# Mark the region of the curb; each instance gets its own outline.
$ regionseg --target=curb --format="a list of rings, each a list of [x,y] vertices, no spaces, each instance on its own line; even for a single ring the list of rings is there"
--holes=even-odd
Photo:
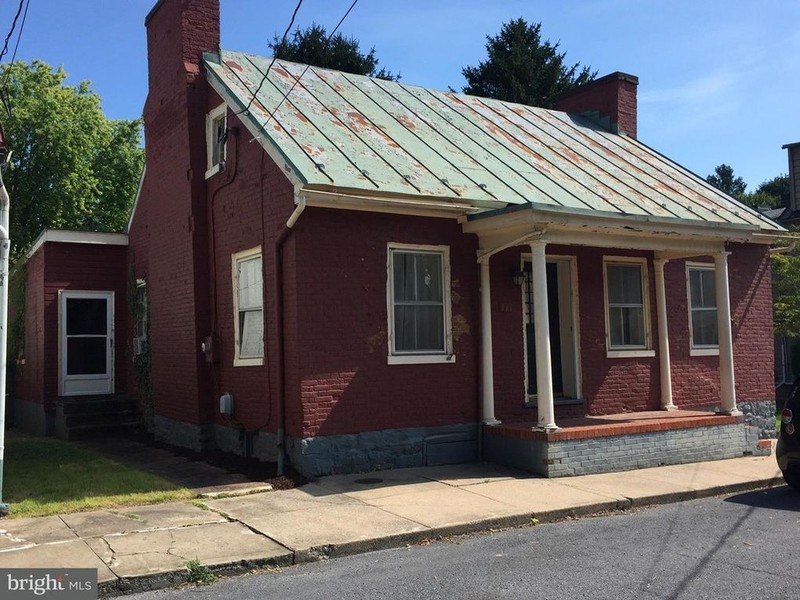
[[[783,483],[781,476],[767,479],[757,480],[696,490],[652,496],[634,501],[629,498],[564,509],[558,509],[534,514],[528,513],[492,518],[418,531],[338,544],[325,544],[299,550],[288,549],[287,554],[276,558],[232,561],[227,563],[205,565],[214,575],[225,576],[241,575],[255,570],[286,567],[359,554],[419,544],[431,540],[514,528],[527,527],[579,518],[604,515],[685,501],[773,488]],[[100,583],[98,587],[99,597],[113,597],[191,584],[187,568],[155,574],[126,578]]]

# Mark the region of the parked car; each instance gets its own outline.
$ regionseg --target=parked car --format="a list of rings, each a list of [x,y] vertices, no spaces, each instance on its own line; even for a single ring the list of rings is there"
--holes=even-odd
[[[800,491],[800,376],[795,381],[791,391],[777,419],[778,437],[776,451],[777,462],[786,483],[796,490]]]

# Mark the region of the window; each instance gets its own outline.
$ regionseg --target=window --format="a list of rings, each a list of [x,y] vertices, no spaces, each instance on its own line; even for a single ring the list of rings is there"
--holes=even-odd
[[[389,322],[389,363],[415,363],[452,361],[449,295],[449,256],[447,247],[435,246],[406,246],[394,245],[389,247],[388,256],[389,265],[388,298]]]
[[[134,301],[133,312],[134,327],[133,336],[133,349],[134,357],[144,354],[147,350],[148,328],[148,309],[146,281],[137,279]]]
[[[715,274],[714,266],[706,264],[695,264],[687,263],[687,271],[691,349],[693,354],[703,354],[702,350],[710,350],[712,354],[718,353],[719,342],[718,337]]]
[[[224,169],[224,165],[226,157],[227,125],[227,106],[223,104],[206,114],[206,123],[207,167],[205,175],[206,179]]]
[[[234,366],[251,366],[263,364],[264,346],[263,321],[263,295],[261,247],[234,254],[232,264],[234,299],[234,314],[235,344]]]
[[[649,321],[646,292],[647,288],[646,265],[645,259],[612,258],[604,263],[606,302],[607,349],[609,357],[620,356],[632,356],[631,352],[645,351],[643,355],[653,355],[650,345]],[[621,354],[615,353],[622,350]]]

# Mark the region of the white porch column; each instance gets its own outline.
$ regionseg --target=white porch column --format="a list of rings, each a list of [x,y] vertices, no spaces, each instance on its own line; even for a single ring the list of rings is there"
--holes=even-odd
[[[659,335],[658,343],[659,347],[660,382],[661,402],[661,409],[669,411],[677,409],[672,400],[671,369],[669,346],[669,336],[664,275],[664,267],[669,259],[654,259],[654,264],[656,291],[656,300]]]
[[[729,253],[724,251],[715,254],[715,279],[719,349],[721,408],[721,412],[733,415],[741,414],[736,405],[734,369],[732,339],[727,257]]]
[[[493,356],[491,310],[490,269],[490,257],[487,256],[480,261],[481,283],[481,325],[482,343],[481,347],[482,377],[482,419],[485,424],[492,425],[500,423],[495,417],[495,412],[493,386]]]
[[[539,240],[531,242],[533,297],[537,387],[538,427],[547,430],[558,430],[554,417],[554,404],[550,344],[550,335],[545,252],[546,242]]]

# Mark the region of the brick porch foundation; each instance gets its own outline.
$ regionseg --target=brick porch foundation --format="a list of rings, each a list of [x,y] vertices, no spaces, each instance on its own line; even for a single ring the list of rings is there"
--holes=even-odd
[[[484,459],[519,468],[548,477],[556,477],[628,470],[672,464],[678,464],[730,458],[762,452],[758,447],[758,429],[745,424],[744,416],[730,416],[698,411],[679,411],[669,412],[654,411],[565,420],[559,423],[561,429],[549,433],[535,429],[532,423],[506,424],[484,427]]]

